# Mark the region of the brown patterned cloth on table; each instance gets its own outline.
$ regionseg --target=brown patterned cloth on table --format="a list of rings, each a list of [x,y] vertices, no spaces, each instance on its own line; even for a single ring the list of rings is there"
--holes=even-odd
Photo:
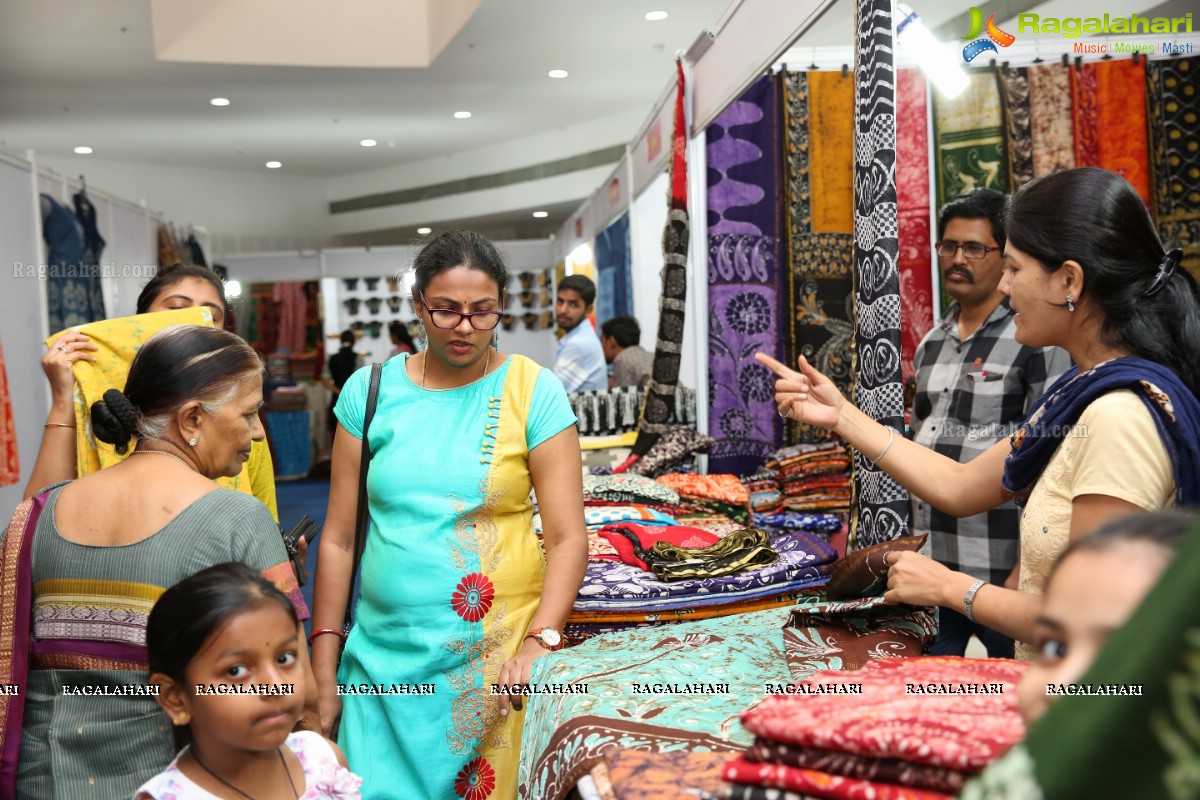
[[[798,601],[784,629],[784,644],[788,666],[795,681],[802,681],[821,669],[859,669],[872,659],[920,657],[937,634],[937,623],[930,610],[913,606],[884,604],[882,596],[844,601],[830,601],[818,595]]]

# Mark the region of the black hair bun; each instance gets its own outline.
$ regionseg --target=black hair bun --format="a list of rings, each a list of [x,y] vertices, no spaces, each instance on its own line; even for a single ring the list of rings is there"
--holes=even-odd
[[[109,389],[104,394],[101,400],[93,403],[91,410],[91,419],[93,432],[99,440],[113,445],[119,454],[126,454],[130,440],[137,431],[138,415],[136,408],[124,393],[115,389]]]

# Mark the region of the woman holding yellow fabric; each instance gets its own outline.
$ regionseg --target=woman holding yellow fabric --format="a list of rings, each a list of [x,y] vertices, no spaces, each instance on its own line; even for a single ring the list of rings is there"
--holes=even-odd
[[[142,290],[136,307],[139,316],[98,322],[62,332],[55,337],[41,362],[51,388],[52,402],[37,460],[23,496],[27,498],[51,483],[86,475],[122,460],[124,456],[95,439],[87,427],[89,405],[99,399],[107,388],[124,386],[130,362],[143,341],[168,325],[184,323],[223,327],[228,310],[220,277],[206,266],[178,265],[161,269]],[[251,457],[239,475],[220,478],[217,484],[258,497],[278,522],[273,465],[266,441],[256,441],[252,448]],[[191,313],[146,319],[141,314],[189,309]]]
[[[494,246],[474,233],[453,231],[431,241],[416,258],[413,300],[428,337],[428,348],[417,355],[403,353],[383,364],[376,413],[363,442],[369,368],[355,372],[339,396],[329,505],[320,549],[314,597],[313,662],[326,732],[340,723],[338,739],[368,799],[441,800],[514,800],[522,729],[521,702],[492,693],[492,685],[528,684],[534,659],[559,646],[559,634],[577,594],[586,565],[580,451],[574,417],[556,375],[522,356],[498,353],[491,341],[503,311],[508,273]],[[361,595],[339,667],[337,645],[351,581],[360,455],[366,445],[373,455],[366,482],[370,520],[361,567]],[[339,697],[338,684],[432,686],[434,693]],[[535,487],[544,528],[544,558],[532,526],[531,489]]]

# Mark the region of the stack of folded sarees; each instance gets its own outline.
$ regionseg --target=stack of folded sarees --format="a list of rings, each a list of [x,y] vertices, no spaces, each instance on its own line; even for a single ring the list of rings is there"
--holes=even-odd
[[[793,800],[797,798],[873,798],[877,800],[941,800],[955,796],[968,780],[1024,737],[1024,728],[1016,704],[1016,686],[1026,665],[1011,660],[931,657],[870,660],[861,670],[826,670],[754,705],[740,716],[743,726],[757,737],[753,745],[738,758],[726,764],[721,777],[729,784],[722,795],[730,800]]]
[[[821,536],[801,530],[773,535],[758,529],[743,529],[720,539],[705,531],[689,527],[641,528],[626,521],[601,530],[600,535],[631,553],[621,556],[628,562],[590,559],[578,597],[563,634],[572,645],[602,633],[751,612],[792,605],[804,593],[826,583],[836,552]],[[653,538],[687,531],[687,538],[678,543],[655,542]],[[650,569],[636,565],[635,557]],[[717,540],[710,545],[705,535]]]
[[[765,466],[777,473],[783,506],[792,511],[814,511],[845,512],[849,510],[851,493],[851,459],[846,446],[838,441],[818,444],[806,444],[790,446],[777,451]]]
[[[750,508],[750,495],[747,489],[735,475],[721,474],[708,475],[669,473],[656,478],[658,482],[679,495],[681,509],[680,518],[685,521],[690,514],[707,515],[714,513],[725,516],[743,525],[749,524]]]
[[[764,467],[751,475],[741,478],[749,494],[749,504],[752,512],[756,514],[773,512],[781,508],[783,497],[779,487],[778,474],[773,470]]]

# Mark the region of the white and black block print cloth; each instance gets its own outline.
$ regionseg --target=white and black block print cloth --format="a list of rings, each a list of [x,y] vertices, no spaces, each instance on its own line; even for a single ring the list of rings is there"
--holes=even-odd
[[[857,0],[854,206],[857,380],[855,390],[857,405],[869,416],[903,435],[903,389],[901,365],[895,110],[895,76],[892,28],[893,0]],[[855,453],[853,546],[859,548],[907,535],[910,509],[908,492],[869,461],[880,453]]]

